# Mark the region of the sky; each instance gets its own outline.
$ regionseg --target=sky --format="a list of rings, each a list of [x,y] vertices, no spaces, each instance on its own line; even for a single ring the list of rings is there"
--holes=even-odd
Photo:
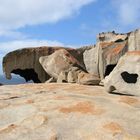
[[[5,54],[16,49],[27,47],[48,46],[66,46],[79,47],[85,45],[90,45],[96,43],[96,35],[101,32],[111,31],[115,30],[117,32],[123,33],[128,32],[140,27],[140,0],[0,0],[0,74],[2,74],[2,59]]]

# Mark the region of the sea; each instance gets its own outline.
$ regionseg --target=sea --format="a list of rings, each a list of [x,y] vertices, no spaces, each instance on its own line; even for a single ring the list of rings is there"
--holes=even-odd
[[[19,84],[23,84],[28,83],[24,80],[25,79],[17,75],[15,75],[13,73],[12,78],[11,80],[6,79],[5,76],[6,75],[0,75],[0,83],[4,85],[12,85]],[[31,81],[27,82],[30,83],[34,83]]]

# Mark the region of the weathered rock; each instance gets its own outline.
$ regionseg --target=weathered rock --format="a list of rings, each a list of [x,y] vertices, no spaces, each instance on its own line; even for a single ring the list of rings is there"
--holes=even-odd
[[[58,67],[53,69],[53,65],[54,63],[56,67],[57,66],[55,62],[51,62],[51,67],[47,67],[43,69],[39,62],[39,58],[46,58],[46,64],[49,64],[50,59],[52,60],[56,58],[58,58],[54,55],[58,54],[58,57],[62,53],[61,60],[62,58],[61,62],[65,61],[62,59],[63,55],[70,63],[72,60],[72,64],[69,65],[67,62],[62,64],[60,68],[67,71],[69,66],[72,65],[72,66],[76,64],[79,69],[79,70],[83,70],[93,75],[96,75],[102,80],[112,71],[117,64],[119,60],[126,52],[134,50],[139,51],[140,51],[140,29],[137,29],[136,31],[124,34],[115,33],[113,30],[113,32],[101,33],[97,36],[97,41],[96,45],[92,45],[79,48],[75,49],[73,49],[58,47],[54,48],[46,47],[35,48],[23,49],[12,52],[8,54],[4,57],[3,64],[3,68],[7,78],[11,79],[11,73],[19,74],[20,76],[24,77],[26,81],[31,80],[38,83],[47,81],[49,78],[53,77],[57,80],[58,79],[58,75],[60,74],[59,81],[60,82],[64,81],[63,80],[64,75],[59,72]],[[76,81],[77,73],[72,72],[68,71],[68,77],[75,78],[68,81],[73,84]],[[64,52],[60,52],[60,54],[54,52],[60,49],[64,49],[66,54],[64,54]],[[54,70],[56,73],[51,74]],[[68,54],[70,56],[65,56]],[[76,63],[73,61],[77,61]],[[65,82],[65,77],[64,80]]]
[[[67,78],[68,83],[78,83],[78,74],[82,71],[78,69],[80,68],[75,67],[71,67],[73,68],[69,69],[68,73]]]
[[[131,51],[136,51],[134,50],[139,51],[140,51],[140,29],[139,29],[135,30],[135,31],[130,33],[128,41],[128,47],[129,45],[128,50]]]
[[[101,81],[99,77],[96,75],[91,74],[83,72],[80,72],[78,75],[78,82],[79,84],[90,85],[99,85],[100,81]]]
[[[112,32],[104,33],[100,33],[97,37],[97,43],[96,45],[99,50],[98,51],[98,68],[99,74],[101,79],[105,79],[103,78],[105,77],[110,74],[110,73],[116,65],[118,62],[121,56],[123,56],[128,50],[128,44],[127,42],[128,38],[128,34],[120,34],[114,32],[114,31]]]
[[[122,95],[109,94],[105,91],[103,87],[93,86],[88,86],[73,84],[55,84],[31,84],[11,86],[1,86],[0,89],[0,140],[66,140],[130,140],[140,140],[140,135],[139,131],[140,129],[140,98]]]
[[[84,57],[83,57],[86,68],[86,69],[89,73],[97,75],[102,79],[104,79],[105,76],[109,75],[118,62],[121,56],[123,56],[127,51],[138,50],[136,51],[140,50],[140,29],[137,29],[136,31],[124,34],[120,34],[113,32],[103,33],[99,33],[101,34],[97,35],[97,43],[96,45],[92,47],[87,49],[83,54]]]
[[[46,83],[51,83],[56,82],[56,79],[53,77],[50,78],[50,79],[45,82]]]
[[[121,56],[122,56],[127,52],[128,48],[127,41],[125,41],[117,43],[113,42],[100,42],[98,45],[100,49],[99,54],[99,74],[102,80],[103,78],[104,80],[104,76],[105,77],[110,74],[110,73],[116,65],[118,62]]]
[[[39,62],[39,58],[42,56],[46,56],[51,54],[57,50],[62,49],[62,47],[39,47],[37,48],[27,48],[14,51],[7,54],[3,59],[3,70],[5,74],[7,79],[11,79],[11,73],[18,74],[26,79],[26,81],[32,80],[37,83],[42,82],[44,82],[50,78],[50,76],[46,73],[42,67]],[[81,57],[79,53],[79,51],[74,50],[76,49],[64,48],[69,51],[70,54],[75,56],[81,63],[81,64],[83,63]]]
[[[113,32],[110,32],[106,33],[101,33],[98,35],[97,36],[97,44],[92,47],[86,49],[83,54],[83,60],[87,71],[92,74],[96,75],[102,79],[106,76],[111,72],[118,62],[118,61],[122,55],[123,55],[127,52],[128,48],[127,42],[128,36],[128,34],[120,34]]]
[[[111,31],[113,32],[103,32],[98,34],[97,37],[97,42],[121,42],[128,39],[128,34],[125,34],[115,33],[115,31]]]
[[[95,46],[93,46],[90,48],[85,50],[83,54],[83,58],[85,66],[87,71],[91,74],[99,75],[99,66],[98,68],[99,60],[99,46],[98,48],[95,44]]]
[[[61,71],[59,75],[58,76],[57,83],[67,83],[67,78],[68,72],[64,71]]]
[[[108,92],[113,92],[111,91],[117,90],[117,92],[140,96],[140,51],[134,51],[126,53],[126,55],[122,57],[119,61],[117,65],[111,73],[110,75],[106,77],[104,83],[105,87]]]
[[[59,75],[61,74],[61,79],[63,79],[62,77],[65,77],[64,74],[65,76],[64,72],[67,71],[73,67],[83,68],[82,67],[82,66],[78,60],[70,54],[67,50],[63,49],[56,51],[52,54],[48,56],[46,56],[40,57],[39,61],[42,66],[44,69],[48,74],[56,79],[58,79]]]

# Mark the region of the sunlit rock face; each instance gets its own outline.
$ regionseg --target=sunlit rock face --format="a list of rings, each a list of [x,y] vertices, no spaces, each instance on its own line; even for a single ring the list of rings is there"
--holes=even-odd
[[[140,51],[140,29],[138,29],[132,32],[123,34],[115,33],[115,31],[111,32],[99,33],[97,36],[97,43],[91,47],[87,48],[83,54],[84,58],[84,62],[87,70],[88,72],[94,74],[99,75],[100,78],[103,79],[108,75],[109,75],[111,71],[112,71],[117,64],[119,60],[126,52],[131,51]]]
[[[128,45],[127,41],[128,37],[128,34],[120,34],[116,33],[113,31],[114,32],[101,33],[97,35],[97,41],[96,45],[93,46],[89,48],[87,48],[83,54],[84,58],[84,61],[87,71],[90,73],[98,75],[101,79],[104,79],[104,77],[110,74],[110,73],[116,65],[121,56],[123,56],[128,50]]]
[[[135,51],[136,49],[136,51],[140,50],[140,29],[139,29],[135,30],[135,31],[130,33],[128,41],[129,51]]]
[[[112,91],[116,90],[120,93],[122,93],[134,95],[140,96],[140,51],[133,51],[125,54],[119,61],[117,65],[114,69],[110,74],[110,75],[106,77],[104,82],[105,88],[108,92],[112,92]]]
[[[40,64],[39,62],[39,58],[42,56],[47,56],[51,54],[57,50],[62,49],[62,47],[40,47],[36,48],[27,48],[14,51],[7,54],[3,59],[3,70],[5,74],[7,79],[11,79],[11,73],[17,74],[25,78],[26,81],[33,80],[35,83],[44,82],[50,78],[50,76],[48,75]],[[80,59],[79,52],[77,51],[74,50],[76,49],[65,48],[67,50],[78,59],[82,62],[81,57]]]
[[[140,97],[135,97],[116,94],[108,94],[104,89],[104,87],[96,86],[89,86],[73,84],[53,84],[31,84],[11,86],[0,86],[0,140],[66,140],[117,140],[140,140],[140,134],[139,132],[140,128],[140,109],[139,111],[140,103]]]
[[[17,74],[23,77],[27,81],[31,80],[36,83],[38,83],[47,81],[51,81],[53,80],[49,80],[53,78],[55,79],[54,81],[57,81],[59,72],[57,70],[57,76],[51,73],[55,73],[57,69],[63,66],[63,67],[67,69],[66,63],[61,64],[62,61],[57,63],[54,67],[58,66],[56,67],[58,68],[53,68],[53,66],[53,62],[50,67],[43,65],[38,60],[44,57],[46,60],[45,64],[51,63],[49,58],[53,59],[52,60],[56,59],[55,56],[56,51],[57,51],[61,49],[68,52],[67,53],[76,62],[78,62],[78,65],[79,71],[83,71],[87,73],[92,75],[91,78],[94,74],[99,80],[102,80],[111,73],[116,66],[119,60],[126,52],[131,51],[139,51],[140,49],[140,29],[138,29],[132,32],[123,34],[115,33],[115,31],[112,32],[100,33],[97,36],[97,43],[94,45],[85,46],[80,48],[74,48],[76,49],[61,47],[45,47],[31,48],[27,48],[19,50],[14,51],[6,55],[3,60],[3,69],[5,73],[7,78],[10,79],[11,77],[11,73]],[[74,81],[73,79],[76,74],[77,73],[71,72],[70,76],[71,75],[73,74],[73,78],[71,76],[71,80],[65,80],[67,76],[66,77],[64,73],[65,72],[61,73],[61,78],[59,78],[59,81],[63,81],[63,76],[65,82]],[[65,56],[64,61],[67,55],[64,52],[58,52],[61,54]],[[72,61],[69,63],[73,63]],[[94,80],[93,81],[96,83]]]

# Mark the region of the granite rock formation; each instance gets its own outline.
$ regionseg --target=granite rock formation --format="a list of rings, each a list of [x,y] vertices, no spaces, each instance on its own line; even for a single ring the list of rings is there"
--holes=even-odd
[[[32,84],[8,86],[0,86],[0,140],[139,140],[140,138],[140,98],[122,95],[122,96],[114,94],[109,94],[105,91],[103,87],[97,86],[89,86],[73,84],[57,84]]]
[[[82,66],[79,61],[72,56],[68,51],[64,49],[61,49],[54,52],[54,53],[48,56],[43,56],[39,58],[39,61],[42,66],[46,72],[47,73],[52,77],[54,77],[55,79],[59,79],[58,78],[61,73],[61,72],[68,71],[73,67],[82,68]]]
[[[37,48],[27,48],[14,51],[7,54],[3,59],[3,70],[5,74],[7,79],[11,79],[12,78],[11,73],[17,74],[23,77],[27,81],[32,80],[36,83],[44,82],[50,78],[50,77],[45,71],[42,67],[39,62],[39,58],[42,56],[47,56],[51,54],[57,50],[62,49],[62,47],[39,47]],[[81,63],[82,65],[82,59],[79,54],[80,54],[78,50],[77,52],[75,49],[64,48],[67,50],[78,59]]]
[[[140,69],[140,30],[138,30],[125,34],[118,34],[114,32],[102,33],[97,36],[97,44],[92,46],[87,46],[76,49],[57,47],[47,47],[29,48],[13,51],[6,55],[3,60],[3,70],[9,80],[11,77],[11,73],[18,74],[27,80],[32,80],[36,83],[41,83],[39,84],[7,85],[0,86],[0,140],[94,140],[140,140]],[[97,86],[101,80],[105,87]],[[86,86],[89,85],[96,85],[94,86]],[[52,83],[50,82],[58,82],[56,83]]]
[[[129,46],[128,50],[131,51],[136,51],[134,50],[139,51],[140,49],[140,29],[138,29],[135,31],[130,33],[128,41],[128,46]]]
[[[82,71],[85,71],[84,75],[87,75],[87,77],[90,77],[90,80],[86,82],[92,83],[91,82],[91,77],[96,79],[94,81],[93,79],[94,85],[98,81],[102,80],[111,73],[116,66],[119,60],[126,52],[131,51],[139,51],[140,49],[140,29],[137,29],[136,31],[124,34],[119,34],[114,32],[100,33],[97,37],[97,43],[94,45],[82,47],[77,49],[65,48],[60,47],[58,48],[43,47],[37,48],[32,48],[17,50],[6,55],[3,60],[3,68],[7,78],[11,78],[11,73],[19,74],[27,80],[32,80],[37,83],[42,82],[48,81],[52,82],[51,77],[55,78],[55,81],[61,82],[63,81],[73,83],[78,83],[78,73]],[[56,53],[59,49],[63,49],[63,51],[67,52],[67,54],[79,65],[75,66],[79,69],[77,70],[70,70],[69,72],[68,68],[67,68],[59,73],[60,70],[58,71],[57,72],[57,76],[55,76],[51,74],[56,71],[53,68],[53,63],[51,63],[51,66],[44,68],[46,66],[39,63],[39,59],[44,58],[46,59],[46,64],[48,63],[49,64],[51,59],[53,60],[56,54]],[[55,66],[59,69],[63,66],[59,63]],[[60,77],[58,79],[58,72]],[[85,83],[85,81],[84,81],[80,83]],[[65,63],[62,64],[65,65],[67,64]],[[84,78],[84,80],[87,79],[88,78]]]
[[[87,71],[90,73],[98,75],[101,79],[101,80],[105,78],[106,76],[110,74],[110,73],[114,68],[117,64],[119,60],[126,52],[131,51],[139,51],[140,49],[140,29],[138,29],[133,32],[128,33],[124,34],[119,34],[114,32],[101,33],[98,35],[97,36],[97,41],[96,45],[94,45],[88,48],[87,47],[83,53],[83,60]]]
[[[118,92],[127,94],[136,95],[140,96],[140,51],[132,51],[127,53],[122,57],[120,59],[117,65],[114,69],[110,74],[110,75],[105,78],[104,83],[105,89],[109,92],[113,92],[111,91],[117,90]]]
[[[39,58],[39,61],[42,66],[46,72],[47,73],[52,77],[59,83],[67,82],[72,83],[76,83],[88,85],[98,85],[100,81],[99,77],[92,74],[88,73],[84,70],[84,68],[79,61],[72,56],[68,51],[64,49],[61,49],[54,52],[54,53],[48,56],[44,56]]]

